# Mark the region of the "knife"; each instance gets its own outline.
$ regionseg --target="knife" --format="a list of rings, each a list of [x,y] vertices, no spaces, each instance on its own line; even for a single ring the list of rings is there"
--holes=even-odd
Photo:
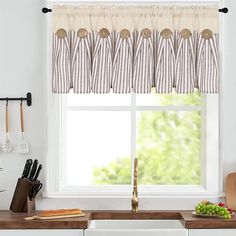
[[[21,178],[25,178],[25,175],[28,167],[29,161],[29,159],[27,159],[25,164]]]
[[[38,167],[38,168],[34,177],[33,181],[37,181],[39,175],[42,168],[42,164],[41,163]]]
[[[30,194],[29,196],[30,200],[31,200],[36,197],[36,196],[42,187],[43,186],[42,183],[37,183],[35,184],[34,184]]]
[[[22,178],[27,178],[30,171],[31,166],[33,162],[32,159],[27,159],[27,161],[26,161],[22,175],[21,179]]]
[[[33,181],[37,168],[37,167],[39,163],[37,159],[35,159],[31,170],[29,176],[29,180]]]

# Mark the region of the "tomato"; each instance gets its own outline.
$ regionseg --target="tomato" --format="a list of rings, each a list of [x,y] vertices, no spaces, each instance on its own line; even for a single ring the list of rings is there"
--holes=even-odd
[[[220,202],[219,201],[218,206],[223,207],[225,207],[225,203],[224,202]]]

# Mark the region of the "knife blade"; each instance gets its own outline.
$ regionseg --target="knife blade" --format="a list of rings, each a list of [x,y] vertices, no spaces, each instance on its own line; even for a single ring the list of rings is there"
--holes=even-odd
[[[33,162],[32,159],[28,159],[28,164],[26,160],[26,162],[24,170],[21,178],[27,178],[29,174],[31,166]]]
[[[38,168],[34,177],[33,181],[37,181],[39,175],[42,168],[42,164],[41,163],[38,167]]]
[[[35,159],[31,170],[29,176],[29,180],[33,181],[37,168],[37,167],[39,163],[37,159]]]

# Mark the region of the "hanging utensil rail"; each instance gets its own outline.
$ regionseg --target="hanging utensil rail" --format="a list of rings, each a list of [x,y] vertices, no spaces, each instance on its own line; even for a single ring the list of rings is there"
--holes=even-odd
[[[28,106],[31,106],[32,104],[32,96],[30,92],[29,91],[26,95],[26,97],[11,98],[11,97],[0,98],[0,101],[26,101]]]

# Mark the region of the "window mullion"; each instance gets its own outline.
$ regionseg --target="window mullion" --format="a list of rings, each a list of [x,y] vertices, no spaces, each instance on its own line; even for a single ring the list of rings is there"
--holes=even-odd
[[[171,105],[173,106],[136,106],[136,110],[139,111],[201,111],[202,109],[202,107],[200,106],[189,105],[187,106],[177,106]]]
[[[60,164],[60,175],[61,179],[60,180],[60,184],[58,184],[58,186],[61,190],[62,186],[65,186],[67,173],[68,169],[67,168],[67,162],[65,158],[61,158],[64,157],[66,157],[67,139],[67,135],[66,137],[67,131],[67,123],[66,121],[67,117],[67,113],[65,108],[67,107],[67,97],[63,96],[60,96],[60,148],[59,146],[61,156],[59,166]]]
[[[134,159],[136,156],[136,99],[135,94],[133,91],[131,94],[131,184],[133,183],[133,179],[134,163]]]
[[[128,106],[67,106],[67,111],[130,111],[130,107]]]

